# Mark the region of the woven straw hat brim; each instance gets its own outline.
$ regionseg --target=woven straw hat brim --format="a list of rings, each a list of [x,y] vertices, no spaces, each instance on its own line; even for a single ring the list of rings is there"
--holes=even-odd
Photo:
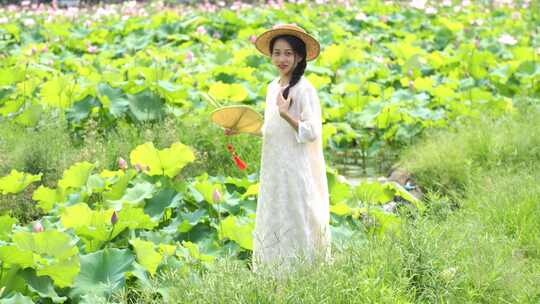
[[[212,121],[222,127],[234,130],[241,133],[257,133],[261,128],[263,124],[263,117],[251,107],[246,105],[235,105],[231,106],[225,106],[212,111],[210,115]]]
[[[319,43],[315,38],[308,34],[297,30],[285,28],[279,28],[277,29],[272,29],[265,32],[258,36],[255,42],[255,45],[258,50],[265,55],[270,57],[271,55],[269,48],[270,42],[274,37],[281,35],[290,35],[295,36],[303,40],[306,45],[306,60],[308,61],[313,60],[319,55],[320,51],[320,47]]]

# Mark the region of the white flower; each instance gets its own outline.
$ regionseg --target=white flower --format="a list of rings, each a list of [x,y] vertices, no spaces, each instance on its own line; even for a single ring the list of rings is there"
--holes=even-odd
[[[504,34],[497,40],[502,44],[510,45],[514,45],[518,42],[517,41],[515,38],[508,34]]]
[[[0,19],[0,24],[4,24],[9,22],[9,19],[7,17],[3,17],[1,18]]]
[[[433,15],[437,13],[437,9],[433,7],[428,7],[425,9],[425,13],[429,15]]]
[[[360,21],[366,22],[368,19],[366,15],[362,12],[360,12],[355,16],[355,20]]]
[[[442,4],[444,7],[448,7],[452,6],[452,0],[444,0],[442,3]]]
[[[410,2],[410,6],[417,9],[422,10],[424,9],[427,2],[427,0],[413,0]]]
[[[31,27],[35,25],[36,24],[35,20],[30,18],[23,19],[23,24],[27,27]]]

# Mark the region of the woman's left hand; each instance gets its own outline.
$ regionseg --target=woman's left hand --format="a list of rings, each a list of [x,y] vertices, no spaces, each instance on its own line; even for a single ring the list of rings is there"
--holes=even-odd
[[[277,104],[279,111],[280,116],[282,116],[282,117],[288,114],[288,110],[290,105],[291,100],[291,96],[287,96],[289,97],[286,99],[283,97],[283,90],[281,90],[278,95],[277,100]]]

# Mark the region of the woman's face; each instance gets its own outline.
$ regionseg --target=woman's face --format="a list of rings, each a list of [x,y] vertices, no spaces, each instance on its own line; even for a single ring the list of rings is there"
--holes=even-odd
[[[272,64],[277,67],[277,68],[281,76],[290,75],[296,66],[298,61],[301,59],[294,51],[290,45],[286,40],[282,39],[277,39],[274,44],[272,54],[271,56]]]

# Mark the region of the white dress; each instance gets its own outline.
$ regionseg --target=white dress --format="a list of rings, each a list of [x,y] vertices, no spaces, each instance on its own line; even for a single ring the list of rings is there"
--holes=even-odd
[[[331,236],[329,226],[329,201],[326,169],[322,146],[322,132],[321,109],[316,90],[303,75],[300,81],[289,92],[293,103],[289,110],[291,116],[299,120],[299,128],[298,132],[285,120],[280,117],[276,102],[278,93],[281,88],[277,78],[268,85],[262,133],[263,137],[260,176],[260,184],[256,215],[255,228],[253,232],[253,247],[252,270],[256,272],[260,265],[264,264],[275,270],[286,269],[299,257],[308,258],[311,262],[315,256],[329,262]]]

